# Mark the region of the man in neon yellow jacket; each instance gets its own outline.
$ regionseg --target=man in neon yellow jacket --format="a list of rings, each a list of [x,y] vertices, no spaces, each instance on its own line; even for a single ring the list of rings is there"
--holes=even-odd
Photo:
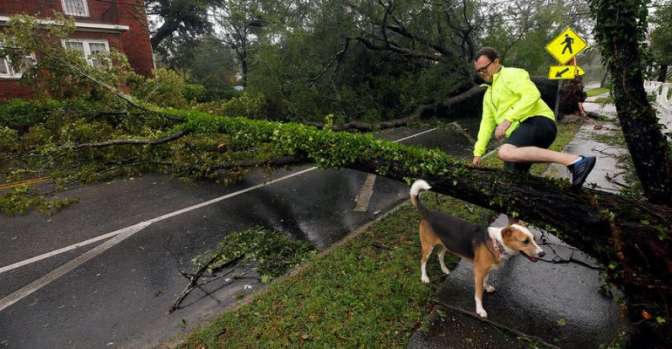
[[[527,173],[533,163],[546,162],[558,163],[567,166],[572,176],[572,187],[581,187],[597,160],[592,156],[579,156],[547,149],[554,141],[557,131],[553,112],[541,98],[540,92],[523,69],[505,67],[501,64],[498,54],[494,49],[486,47],[480,50],[474,63],[475,70],[489,85],[484,96],[483,105],[483,113],[474,152],[473,164],[478,166],[493,133],[498,140],[506,139],[498,151],[498,155],[505,163],[505,169]]]

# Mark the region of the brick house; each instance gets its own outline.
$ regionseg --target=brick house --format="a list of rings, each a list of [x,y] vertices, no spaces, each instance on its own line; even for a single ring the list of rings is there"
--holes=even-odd
[[[139,74],[150,75],[154,67],[147,20],[145,13],[143,0],[0,0],[0,31],[7,22],[10,16],[17,14],[24,14],[39,17],[52,17],[53,11],[60,12],[75,19],[75,31],[68,40],[63,43],[69,48],[79,50],[87,57],[93,53],[114,48],[126,54],[131,65]],[[32,93],[29,87],[19,83],[21,74],[12,70],[5,58],[0,58],[0,100],[20,97],[23,98],[30,97]]]

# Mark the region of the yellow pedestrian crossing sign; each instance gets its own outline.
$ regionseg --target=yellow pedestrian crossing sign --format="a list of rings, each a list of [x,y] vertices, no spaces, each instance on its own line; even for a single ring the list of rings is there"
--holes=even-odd
[[[557,36],[550,42],[546,46],[546,50],[561,64],[565,64],[582,51],[588,46],[585,40],[584,40],[569,27],[567,27],[564,31]]]
[[[550,79],[556,80],[565,79],[572,79],[576,77],[576,76],[580,76],[585,75],[585,71],[581,67],[577,66],[569,65],[563,65],[559,66],[551,66],[549,70],[548,77]]]

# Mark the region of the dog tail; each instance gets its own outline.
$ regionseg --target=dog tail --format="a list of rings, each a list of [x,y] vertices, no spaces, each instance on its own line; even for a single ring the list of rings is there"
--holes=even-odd
[[[424,180],[416,180],[411,187],[410,192],[410,198],[411,202],[416,209],[418,209],[422,213],[427,210],[422,204],[419,199],[419,194],[424,191],[431,189],[431,186]]]

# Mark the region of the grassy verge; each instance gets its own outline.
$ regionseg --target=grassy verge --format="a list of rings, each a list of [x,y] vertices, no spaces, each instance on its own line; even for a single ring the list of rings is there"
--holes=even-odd
[[[396,211],[344,243],[336,246],[327,253],[313,257],[299,272],[271,283],[267,290],[236,310],[224,313],[215,321],[192,333],[179,347],[186,348],[239,348],[318,347],[322,348],[347,347],[401,348],[406,346],[409,336],[422,325],[433,290],[420,282],[419,267],[419,243],[417,234],[418,214],[409,204],[404,204]],[[494,212],[448,197],[430,194],[423,197],[428,206],[437,208],[476,223],[481,223]],[[573,137],[579,126],[574,124],[561,124],[553,149],[562,149]],[[428,274],[436,286],[442,275],[434,254],[428,266]],[[497,159],[488,160],[487,166],[498,166]],[[540,167],[532,170],[537,174],[544,170]]]
[[[609,88],[599,87],[600,88],[596,88],[588,90],[585,91],[588,97],[591,97],[607,93],[610,91]]]
[[[610,96],[606,97],[597,97],[593,102],[597,104],[601,104],[603,105],[608,104],[612,104],[614,103],[614,99]]]

